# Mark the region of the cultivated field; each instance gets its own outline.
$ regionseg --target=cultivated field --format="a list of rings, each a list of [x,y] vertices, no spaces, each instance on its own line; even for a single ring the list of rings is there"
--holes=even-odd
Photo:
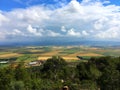
[[[57,46],[59,47],[55,46],[34,46],[30,47],[18,47],[12,48],[14,47],[10,48],[12,47],[0,47],[0,58],[7,58],[18,57],[18,58],[25,55],[30,55],[31,57],[34,56],[34,57],[36,56],[38,60],[46,60],[51,57],[54,56],[60,56],[64,58],[64,59],[68,61],[71,60],[80,60],[75,56],[88,57],[93,57],[108,56],[120,56],[120,47],[114,48],[116,47],[97,47],[81,46]]]
[[[0,58],[8,58],[13,57],[17,57],[21,56],[21,54],[15,53],[3,53],[5,54],[0,54]]]

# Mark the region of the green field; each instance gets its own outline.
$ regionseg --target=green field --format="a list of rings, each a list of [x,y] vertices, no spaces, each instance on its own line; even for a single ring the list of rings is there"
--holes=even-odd
[[[108,56],[120,56],[120,47],[114,48],[116,47],[98,47],[82,46],[29,46],[25,47],[0,47],[0,61],[4,60],[8,60],[9,61],[13,58],[17,58],[12,61],[16,62],[20,62],[21,61],[28,62],[36,60],[46,60],[51,57],[54,56],[59,56],[63,57],[66,61],[71,62],[77,62],[79,59],[75,56],[80,56],[85,58],[88,59],[91,57],[95,57]],[[6,65],[0,65],[3,66],[8,66]]]

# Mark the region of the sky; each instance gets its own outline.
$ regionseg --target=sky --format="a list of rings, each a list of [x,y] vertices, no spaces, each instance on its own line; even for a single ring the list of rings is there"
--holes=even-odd
[[[8,42],[6,43],[18,42],[22,43],[23,42],[43,42],[48,41],[55,42],[59,41],[63,42],[68,41],[80,41],[84,40],[107,41],[120,41],[120,0],[0,0],[0,44],[3,43]]]

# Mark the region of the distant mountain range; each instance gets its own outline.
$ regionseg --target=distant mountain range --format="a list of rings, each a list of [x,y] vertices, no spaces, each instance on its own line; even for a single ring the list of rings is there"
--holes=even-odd
[[[87,40],[83,41],[69,41],[71,40],[67,41],[61,41],[63,40],[59,41],[51,41],[47,40],[45,41],[41,41],[37,42],[35,41],[29,42],[31,41],[27,42],[8,42],[0,43],[0,46],[74,46],[74,45],[78,46],[82,45],[89,46],[103,46],[101,47],[106,46],[120,47],[120,42],[114,41],[85,41]]]

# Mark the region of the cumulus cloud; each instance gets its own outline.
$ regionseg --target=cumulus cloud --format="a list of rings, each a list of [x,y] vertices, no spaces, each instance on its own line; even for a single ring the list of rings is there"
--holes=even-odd
[[[90,34],[86,31],[82,31],[82,35],[84,36],[88,36]]]
[[[50,30],[45,30],[38,28],[34,28],[30,25],[28,25],[27,29],[28,33],[31,33],[33,37],[34,35],[37,36],[49,36],[51,37],[62,36],[58,33],[54,32]]]
[[[76,31],[72,28],[73,29],[68,30],[67,35],[70,36],[75,36],[80,37],[82,35],[78,32],[74,32]]]
[[[67,31],[64,25],[63,27],[62,25],[61,30],[62,32],[66,32]]]
[[[62,36],[58,33],[54,32],[50,30],[46,31],[48,32],[45,32],[47,36],[53,37],[60,36]]]
[[[0,13],[0,25],[1,27],[4,22],[8,22],[10,20],[8,18]]]
[[[120,28],[119,30],[120,27],[113,27],[105,31],[101,31],[100,33],[96,34],[96,37],[98,38],[107,39],[105,38],[110,39],[119,39],[120,35]]]
[[[28,25],[27,29],[29,33],[30,33],[36,36],[42,36],[42,33],[40,32],[35,28],[34,28],[30,25]]]
[[[27,38],[25,37],[33,38],[33,37],[37,38],[41,37],[48,38],[48,37],[67,38],[71,37],[74,38],[74,39],[80,37],[78,38],[86,37],[87,39],[92,38],[93,40],[95,39],[100,40],[114,39],[112,40],[120,39],[120,13],[120,6],[113,5],[109,4],[111,2],[107,0],[103,1],[105,2],[101,2],[98,0],[84,0],[81,2],[76,1],[78,0],[72,0],[67,4],[63,4],[62,7],[52,9],[48,6],[46,5],[42,5],[32,6],[27,8],[21,9],[15,9],[11,11],[7,12],[1,11],[0,14],[0,39],[4,39],[5,40],[6,38],[11,36],[19,38]],[[103,5],[106,4],[108,5]]]

